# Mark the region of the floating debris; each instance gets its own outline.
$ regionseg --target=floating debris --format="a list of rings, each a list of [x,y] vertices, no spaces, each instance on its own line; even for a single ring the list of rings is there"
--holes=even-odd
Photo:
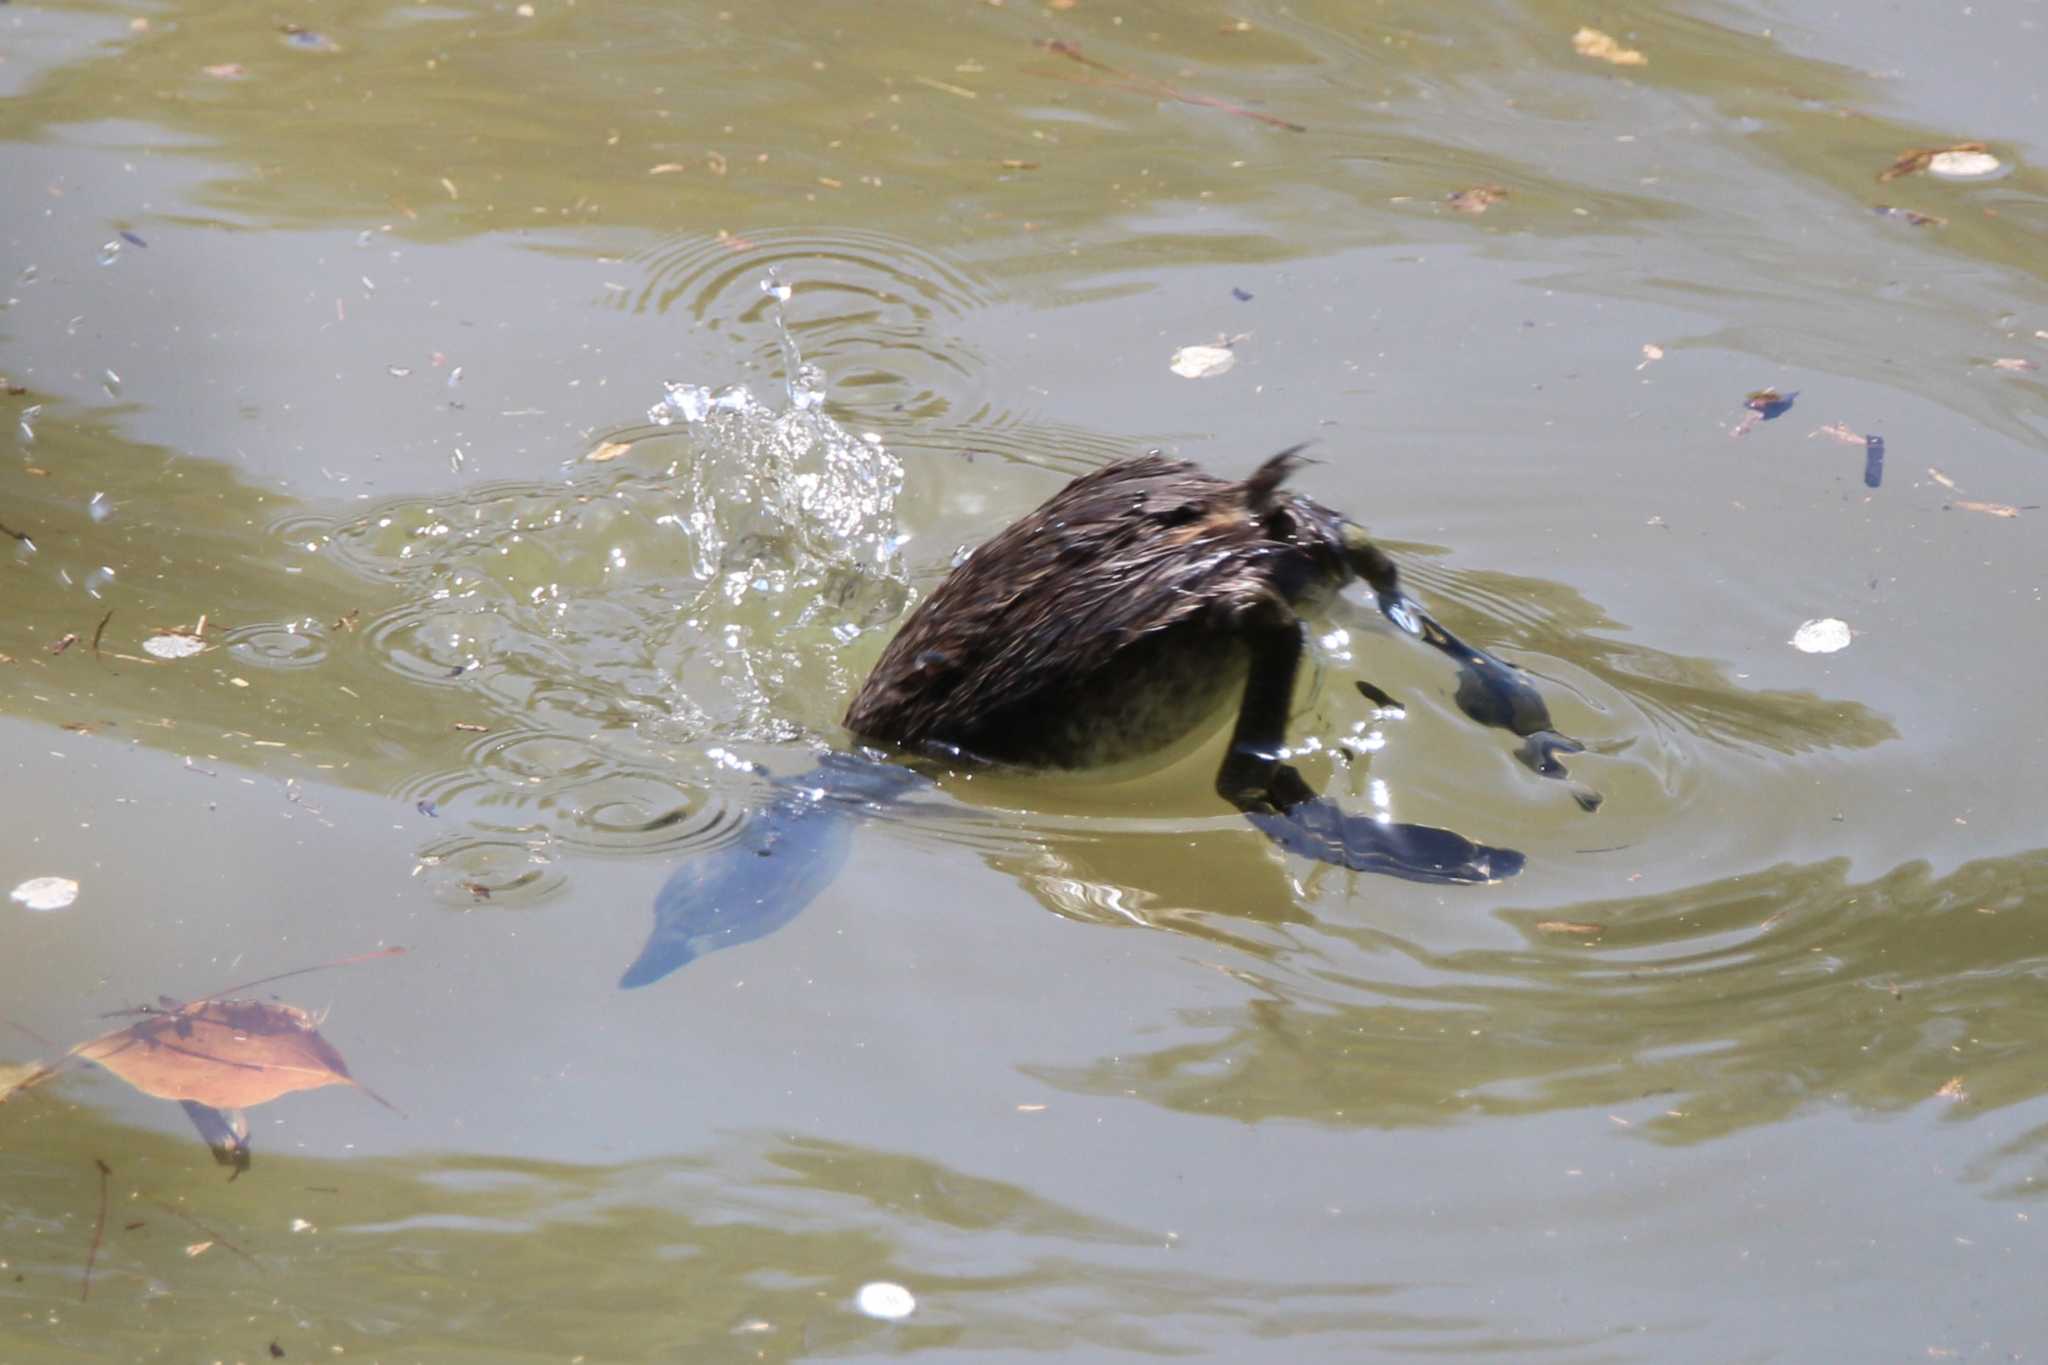
[[[1795,648],[1808,653],[1833,653],[1847,647],[1851,642],[1853,633],[1847,623],[1835,618],[1822,618],[1806,621],[1799,626],[1790,642]]]
[[[19,884],[11,891],[11,899],[31,911],[48,912],[66,909],[75,901],[79,891],[79,883],[72,879],[55,876],[46,876],[29,879]]]
[[[1454,192],[1447,196],[1447,201],[1452,211],[1472,215],[1483,214],[1492,205],[1509,197],[1509,190],[1497,185],[1480,185]]]
[[[1864,473],[1864,482],[1867,487],[1875,489],[1881,486],[1885,453],[1885,442],[1882,436],[1872,434],[1865,437],[1866,459]]]
[[[186,658],[205,652],[208,647],[203,639],[193,635],[178,633],[168,633],[151,636],[143,641],[142,648],[149,654],[160,659],[171,660]]]
[[[624,456],[634,448],[634,442],[605,441],[592,450],[583,458],[588,462],[606,462]]]
[[[1597,936],[1604,933],[1606,926],[1598,923],[1563,920],[1543,920],[1536,923],[1535,928],[1540,932],[1583,937]]]
[[[855,1305],[860,1312],[871,1317],[888,1321],[897,1321],[907,1317],[915,1310],[916,1302],[912,1292],[899,1284],[879,1281],[862,1285],[855,1297]]]
[[[1083,55],[1079,45],[1061,40],[1051,40],[1040,43],[1047,51],[1067,58],[1089,69],[1111,78],[1108,83],[1180,102],[1212,108],[1289,131],[1307,133],[1306,127],[1271,114],[1205,95],[1184,92],[1163,82],[1124,71]]]
[[[1750,411],[1729,433],[1732,439],[1744,437],[1761,422],[1773,420],[1791,409],[1797,397],[1797,391],[1787,394],[1770,388],[1750,392],[1745,398],[1744,405]]]
[[[321,33],[296,24],[283,24],[278,29],[283,34],[286,45],[302,50],[326,53],[333,53],[339,51],[338,45]]]
[[[1927,168],[1931,174],[1948,179],[1977,179],[1994,174],[2002,168],[1999,160],[1980,147],[1974,150],[1956,149],[1938,153],[1929,160]]]
[[[1879,204],[1873,206],[1873,211],[1879,215],[1898,219],[1916,227],[1938,227],[1947,225],[1948,219],[1892,205]]]
[[[1995,171],[1999,164],[1982,142],[1963,142],[1944,148],[1914,148],[1903,153],[1875,177],[1881,183],[1935,168],[1938,161],[1944,169],[1939,172],[1952,178],[1969,178]]]
[[[1197,379],[1220,376],[1230,370],[1236,362],[1236,353],[1227,346],[1196,345],[1183,347],[1175,351],[1170,360],[1170,368],[1176,374],[1186,378]]]
[[[1579,55],[1625,66],[1643,66],[1648,64],[1648,58],[1640,51],[1623,47],[1610,34],[1588,27],[1583,27],[1574,34],[1572,41],[1574,49]]]
[[[1641,371],[1651,364],[1664,358],[1666,353],[1662,347],[1653,343],[1644,343],[1641,347],[1642,361],[1636,366],[1637,371]]]
[[[1945,505],[1954,509],[1969,511],[2006,519],[2018,518],[2022,509],[2009,504],[1963,499],[1956,499]]]
[[[2028,358],[1995,358],[1991,363],[1993,368],[2006,371],[2017,372],[2031,372],[2039,369],[2038,363]]]

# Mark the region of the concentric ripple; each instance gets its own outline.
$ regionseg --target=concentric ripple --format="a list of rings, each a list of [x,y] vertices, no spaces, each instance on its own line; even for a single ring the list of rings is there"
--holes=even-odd
[[[227,632],[224,638],[226,647],[237,661],[260,667],[276,669],[297,669],[315,667],[328,657],[328,645],[325,630],[314,622],[294,621],[242,626]]]
[[[613,293],[614,305],[637,312],[681,310],[706,331],[731,331],[758,364],[774,362],[777,342],[763,322],[773,302],[758,287],[767,278],[787,280],[794,295],[789,334],[812,361],[831,371],[835,396],[868,412],[899,412],[912,419],[934,418],[949,406],[948,395],[983,370],[982,360],[949,324],[983,308],[988,290],[966,271],[912,244],[883,234],[836,227],[828,229],[777,229],[714,237],[691,235],[661,244],[633,259],[647,274],[638,289]]]

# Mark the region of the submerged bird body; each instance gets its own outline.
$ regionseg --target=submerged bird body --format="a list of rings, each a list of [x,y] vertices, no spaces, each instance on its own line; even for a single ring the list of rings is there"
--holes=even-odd
[[[1281,495],[1279,485],[1294,459],[1281,455],[1246,482],[1221,481],[1191,464],[1154,455],[1115,463],[1076,481],[970,554],[917,609],[874,668],[847,713],[846,726],[860,737],[913,751],[950,751],[974,759],[1039,767],[1080,768],[1139,757],[1180,740],[1243,688],[1258,630],[1293,622],[1298,607],[1313,605],[1352,578],[1339,516],[1305,498]]]
[[[1553,756],[1579,747],[1553,731],[1541,696],[1515,669],[1455,638],[1401,591],[1396,568],[1355,523],[1281,485],[1301,462],[1288,450],[1237,483],[1217,478],[1186,462],[1153,455],[1118,462],[1079,478],[973,552],[919,605],[872,670],[844,717],[852,734],[913,759],[1071,769],[1127,762],[1197,739],[1233,700],[1238,714],[1215,789],[1277,846],[1319,861],[1426,882],[1483,883],[1519,872],[1522,854],[1478,844],[1447,830],[1350,814],[1321,796],[1284,760],[1286,724],[1306,635],[1302,617],[1355,578],[1369,582],[1387,619],[1458,664],[1458,705],[1474,719],[1525,736],[1524,761],[1553,777],[1564,773]],[[833,754],[812,773],[778,782],[751,835],[676,872],[657,903],[657,931],[625,984],[645,984],[709,948],[756,937],[788,919],[829,879],[848,847],[838,827],[919,781],[902,767]],[[752,909],[741,918],[764,927],[738,930],[706,897]]]

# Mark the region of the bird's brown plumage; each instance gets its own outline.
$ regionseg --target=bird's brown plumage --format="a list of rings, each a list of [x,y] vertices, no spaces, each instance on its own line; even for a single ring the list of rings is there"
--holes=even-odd
[[[1069,768],[1114,760],[1161,747],[1189,730],[1243,682],[1245,626],[1291,619],[1293,602],[1348,579],[1338,516],[1305,498],[1280,496],[1279,484],[1298,462],[1291,452],[1273,458],[1243,483],[1221,480],[1186,462],[1153,455],[1122,461],[1080,478],[976,550],[916,610],[871,673],[846,715],[847,727],[864,738],[913,750],[945,747],[987,760]]]

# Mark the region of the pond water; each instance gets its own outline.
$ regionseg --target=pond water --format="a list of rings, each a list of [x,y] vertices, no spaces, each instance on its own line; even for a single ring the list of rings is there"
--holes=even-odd
[[[0,1106],[0,1358],[38,1360],[700,1361],[887,1357],[1638,1360],[2021,1359],[2039,1355],[2048,1161],[2048,849],[2041,782],[2048,465],[2048,178],[2037,6],[1868,11],[1776,0],[1618,5],[1347,3],[470,4],[24,3],[0,4],[0,889],[54,876],[79,884],[61,910],[0,901],[0,1085],[135,1017],[111,1012],[226,993],[306,1009],[358,1080],[248,1108],[248,1169],[219,1166],[178,1105],[78,1064]],[[621,991],[668,875],[738,838],[770,775],[806,769],[901,618],[962,553],[1084,471],[1156,447],[1233,476],[1303,439],[1317,459],[1297,485],[1367,524],[1443,622],[1534,676],[1604,803],[1592,814],[1456,710],[1449,668],[1351,603],[1321,625],[1290,732],[1305,772],[1339,799],[1523,850],[1521,876],[1476,888],[1420,885],[1288,860],[1212,794],[1221,737],[1161,769],[1078,779],[960,774],[856,827],[841,874],[784,928]],[[1991,176],[1882,175],[1903,153],[1974,142],[1999,160]],[[1188,379],[1169,364],[1185,346],[1227,349],[1228,370]],[[1847,622],[1847,648],[1807,653],[1792,638],[1816,620]],[[234,991],[242,983],[398,945],[407,952]]]

